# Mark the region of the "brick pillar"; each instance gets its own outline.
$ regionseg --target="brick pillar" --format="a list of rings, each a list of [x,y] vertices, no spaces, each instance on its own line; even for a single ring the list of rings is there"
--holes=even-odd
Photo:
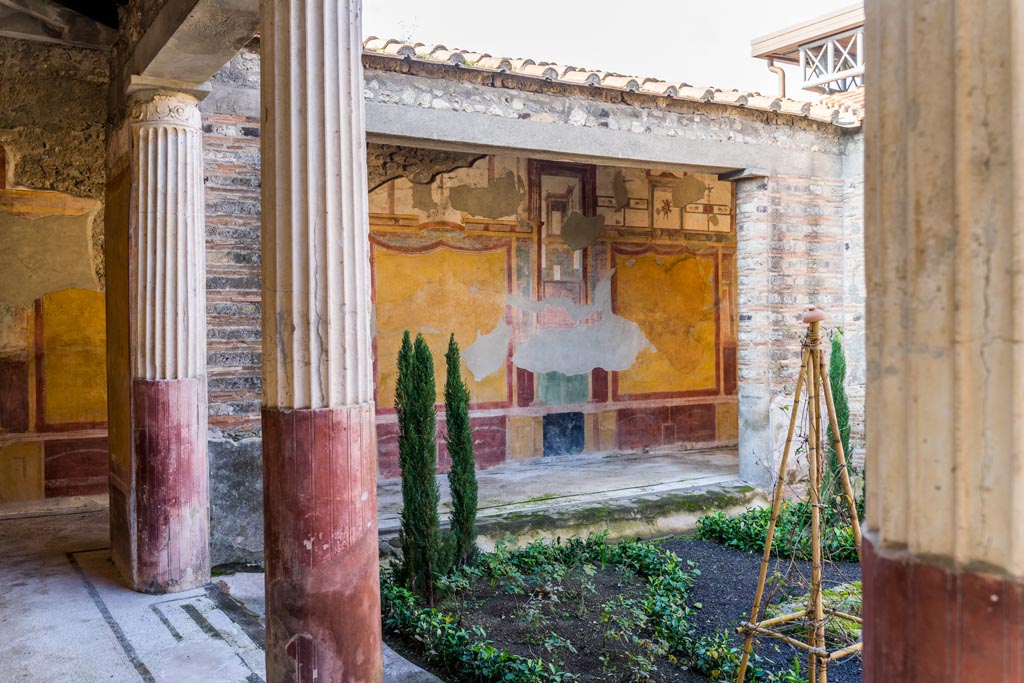
[[[107,232],[108,282],[108,368],[111,444],[111,530],[114,561],[135,590],[154,593],[187,590],[209,580],[209,507],[206,435],[205,324],[205,259],[201,124],[197,98],[189,94],[163,90],[144,90],[129,97],[126,117],[109,144],[111,178],[108,188]]]
[[[866,270],[868,291],[867,518],[864,564],[864,679],[866,683],[1024,682],[1024,296],[1024,121],[1024,10],[1016,0],[965,2],[922,0],[876,0],[867,4],[868,66],[865,215]]]
[[[329,0],[301,3],[267,0],[262,3],[263,206],[262,237],[263,351],[263,436],[267,613],[267,673],[269,682],[372,682],[382,680],[381,637],[376,504],[376,449],[371,367],[369,257],[359,0]]]

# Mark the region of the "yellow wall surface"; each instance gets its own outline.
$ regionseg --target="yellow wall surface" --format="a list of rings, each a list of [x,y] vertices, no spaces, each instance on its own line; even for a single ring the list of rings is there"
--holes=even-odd
[[[105,304],[103,292],[77,289],[69,289],[47,294],[42,300],[42,317],[44,355],[45,399],[44,415],[47,424],[90,423],[105,423],[107,416],[107,399],[105,344]]]
[[[423,253],[400,252],[374,245],[378,379],[378,406],[393,407],[397,373],[396,360],[404,330],[409,330],[411,335],[422,333],[434,356],[437,400],[442,403],[446,369],[444,359],[450,333],[454,332],[461,348],[465,349],[481,334],[488,334],[504,315],[507,290],[508,253],[505,249],[468,252],[442,247]],[[463,362],[462,373],[468,384],[472,403],[502,402],[507,400],[507,368],[480,379],[475,378]]]
[[[656,350],[642,350],[631,368],[618,374],[618,392],[623,395],[712,390],[716,387],[715,337],[716,319],[715,260],[686,252],[676,255],[649,253],[638,255],[617,255],[615,279],[615,312],[639,326]]]
[[[43,456],[43,444],[39,442],[27,442],[0,447],[0,503],[36,499],[44,497]]]

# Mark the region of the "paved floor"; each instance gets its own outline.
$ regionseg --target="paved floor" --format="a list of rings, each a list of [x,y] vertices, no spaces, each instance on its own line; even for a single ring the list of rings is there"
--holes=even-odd
[[[116,571],[110,559],[106,510],[0,519],[0,538],[5,551],[0,560],[0,667],[2,680],[88,683],[95,682],[144,681],[148,683],[254,683],[264,678],[264,654],[249,634],[216,605],[216,594],[204,588],[170,596],[152,596],[131,592],[118,583]]]

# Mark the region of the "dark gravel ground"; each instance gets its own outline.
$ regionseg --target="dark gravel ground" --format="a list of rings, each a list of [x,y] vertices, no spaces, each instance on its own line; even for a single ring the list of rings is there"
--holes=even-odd
[[[702,634],[724,629],[734,633],[734,628],[749,613],[754,595],[760,570],[761,555],[748,553],[706,541],[683,539],[666,540],[663,545],[683,559],[696,562],[701,573],[693,588],[691,601],[703,605],[691,622]],[[806,666],[806,654],[778,640],[762,639],[756,642],[759,655],[784,667],[796,656],[800,656],[802,671]],[[862,679],[860,656],[851,656],[829,667],[828,679],[830,683],[860,683]],[[826,563],[823,570],[826,587],[861,579],[860,566],[855,563]],[[776,559],[769,571],[769,577],[777,572],[788,576],[791,568],[810,578],[810,563]],[[798,595],[806,593],[806,584],[798,585],[780,585],[773,603],[784,599],[781,594]],[[742,646],[743,638],[739,633],[733,635],[738,646]]]

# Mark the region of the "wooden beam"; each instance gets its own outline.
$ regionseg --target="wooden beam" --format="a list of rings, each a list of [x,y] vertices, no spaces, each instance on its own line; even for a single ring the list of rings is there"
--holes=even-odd
[[[796,50],[801,45],[864,25],[865,19],[863,3],[860,2],[825,15],[751,40],[751,55],[756,58],[772,59],[793,64],[797,63]]]

